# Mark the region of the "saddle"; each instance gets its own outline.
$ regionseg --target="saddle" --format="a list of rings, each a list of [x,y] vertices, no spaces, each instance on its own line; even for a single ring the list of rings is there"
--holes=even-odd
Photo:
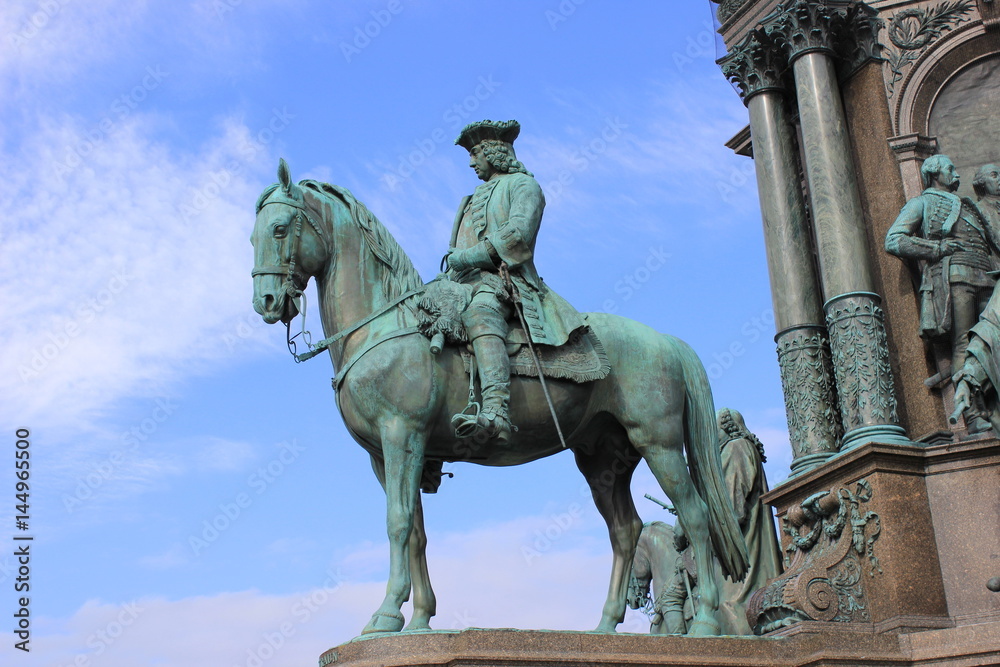
[[[438,279],[427,284],[418,306],[418,327],[425,336],[460,348],[467,374],[472,371],[473,354],[461,316],[472,297],[472,286],[445,279]],[[574,330],[565,344],[560,346],[534,345],[540,367],[546,378],[563,379],[583,383],[606,378],[611,367],[603,345],[588,325]],[[511,375],[538,377],[538,371],[529,346],[528,334],[516,318],[510,325],[506,341]]]

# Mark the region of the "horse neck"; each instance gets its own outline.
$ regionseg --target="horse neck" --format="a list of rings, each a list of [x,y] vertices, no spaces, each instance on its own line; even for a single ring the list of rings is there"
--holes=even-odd
[[[383,278],[388,268],[374,256],[366,244],[358,225],[353,219],[347,206],[336,197],[324,198],[323,217],[330,222],[332,255],[326,263],[323,276],[317,276],[317,289],[320,302],[321,318],[325,335],[331,336],[365,319],[395,299],[386,294]],[[339,369],[353,354],[375,337],[388,332],[415,325],[416,319],[407,308],[396,308],[362,327],[331,348],[335,367]]]

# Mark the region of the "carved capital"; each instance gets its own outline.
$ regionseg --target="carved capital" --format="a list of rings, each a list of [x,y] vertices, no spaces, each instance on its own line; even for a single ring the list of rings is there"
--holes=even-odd
[[[778,5],[773,12],[761,22],[763,30],[776,44],[781,44],[791,62],[805,53],[819,51],[834,55],[836,43],[843,29],[844,13],[840,10],[848,3],[823,0],[818,1],[792,0]]]
[[[938,142],[936,137],[928,137],[915,133],[888,138],[888,144],[899,162],[905,162],[915,160],[923,160],[938,152]]]
[[[830,299],[825,306],[841,415],[844,427],[848,432],[867,427],[892,426],[893,433],[899,431],[894,381],[889,359],[883,311],[880,306],[881,299],[877,294],[866,292],[852,292]]]
[[[822,325],[805,325],[784,330],[775,337],[791,445],[793,453],[792,473],[797,474],[818,465],[837,452],[842,431],[839,416],[830,348],[825,329]]]
[[[775,10],[762,21],[762,28],[775,43],[781,45],[790,62],[809,52],[823,52],[840,59],[843,74],[849,74],[871,59],[879,59],[881,49],[877,37],[882,24],[875,9],[863,3],[849,0],[791,0],[777,6]]]
[[[838,53],[842,59],[841,72],[841,77],[848,77],[871,60],[881,61],[882,46],[877,39],[884,23],[878,16],[878,11],[864,3],[854,3],[847,9],[844,21],[842,34],[837,47]]]
[[[752,595],[747,606],[747,619],[756,634],[763,634],[801,621],[852,622],[867,622],[871,620],[866,591],[866,583],[883,570],[874,552],[875,544],[881,532],[881,520],[877,513],[863,510],[862,504],[871,500],[872,490],[868,481],[862,478],[854,491],[844,488],[814,494],[788,512],[782,519],[782,530],[789,538],[786,554],[786,571]]]
[[[728,54],[717,61],[727,79],[738,85],[744,104],[753,95],[766,90],[786,90],[790,88],[787,78],[788,63],[782,51],[760,30],[752,32],[732,48]]]

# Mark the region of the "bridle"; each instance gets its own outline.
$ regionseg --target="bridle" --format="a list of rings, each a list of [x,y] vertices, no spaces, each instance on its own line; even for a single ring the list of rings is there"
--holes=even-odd
[[[281,204],[295,208],[296,212],[292,220],[293,226],[292,234],[287,245],[285,263],[254,268],[251,273],[252,278],[261,275],[284,275],[282,289],[295,305],[302,319],[302,329],[292,337],[290,332],[291,320],[286,325],[286,343],[292,356],[299,362],[295,340],[300,337],[308,349],[312,348],[311,333],[305,329],[307,304],[304,290],[309,278],[300,272],[297,266],[304,219],[318,235],[329,257],[330,251],[329,240],[321,227],[310,215],[303,202],[295,198],[291,188],[282,188],[280,193],[276,192],[258,208],[258,215],[265,206],[272,204]]]
[[[280,193],[276,191],[261,205],[257,213],[270,204],[282,204],[298,209],[293,219],[294,228],[290,239],[285,263],[254,268],[251,273],[252,277],[260,275],[284,275],[282,288],[296,306],[302,319],[302,329],[292,337],[290,332],[291,322],[286,323],[286,345],[297,364],[320,354],[331,345],[398,306],[407,299],[423,291],[423,287],[407,291],[359,321],[314,345],[311,340],[311,333],[305,329],[306,321],[306,298],[303,290],[309,278],[297,271],[297,261],[304,219],[315,230],[330,258],[332,251],[331,244],[323,230],[310,215],[303,202],[294,197],[294,189],[282,187]],[[365,348],[346,363],[338,378],[342,381],[347,371],[356,361],[373,347],[391,338],[418,332],[416,328],[397,331]],[[297,350],[295,339],[300,337],[307,347],[306,351],[300,354]]]

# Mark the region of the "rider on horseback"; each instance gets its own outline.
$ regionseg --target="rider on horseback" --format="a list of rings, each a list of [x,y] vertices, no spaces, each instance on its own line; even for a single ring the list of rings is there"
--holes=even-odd
[[[506,443],[512,431],[508,408],[510,368],[505,342],[509,329],[507,322],[513,307],[520,307],[527,325],[526,333],[533,343],[557,346],[565,343],[573,331],[585,325],[582,317],[571,305],[548,288],[538,275],[533,262],[533,252],[545,202],[542,190],[533,176],[516,157],[512,145],[521,128],[517,121],[498,122],[487,120],[466,125],[455,143],[470,151],[470,165],[484,183],[477,187],[473,195],[463,198],[456,219],[446,260],[452,279],[473,286],[473,299],[462,317],[477,361],[482,391],[482,410],[476,415],[461,413],[454,416],[451,423],[462,436],[482,435]],[[517,299],[517,304],[500,274],[503,264],[508,268]]]

